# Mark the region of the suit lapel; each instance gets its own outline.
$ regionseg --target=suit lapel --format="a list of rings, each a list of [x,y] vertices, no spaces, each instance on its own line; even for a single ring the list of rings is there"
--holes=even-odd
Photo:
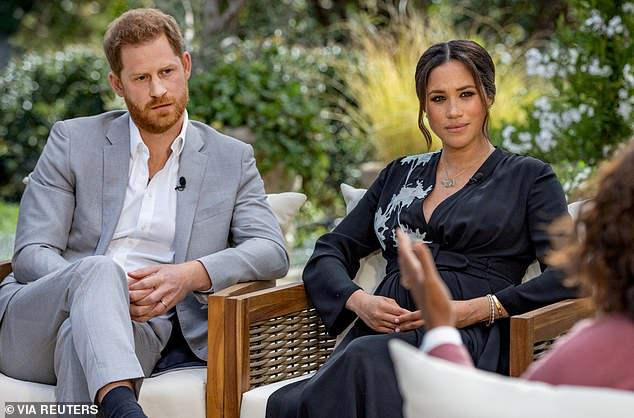
[[[102,233],[95,253],[100,255],[105,253],[114,233],[123,205],[129,176],[130,148],[129,125],[129,117],[127,112],[112,122],[106,134],[109,143],[103,147],[103,161],[104,173],[103,177],[102,224]]]
[[[176,224],[174,243],[175,254],[174,263],[180,263],[185,261],[193,223],[194,216],[196,212],[203,182],[208,157],[200,151],[205,144],[195,127],[190,123],[187,129],[185,145],[180,157],[179,168],[179,177],[184,177],[186,180],[186,186],[184,190],[177,193]]]

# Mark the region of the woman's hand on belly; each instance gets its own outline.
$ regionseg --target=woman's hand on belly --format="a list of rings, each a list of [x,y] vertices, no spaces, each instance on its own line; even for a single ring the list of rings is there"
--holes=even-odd
[[[396,332],[401,329],[401,325],[398,320],[405,315],[412,314],[412,312],[399,306],[395,300],[390,298],[369,294],[362,290],[356,290],[350,297],[346,303],[346,308],[352,311],[369,327],[375,331],[383,333],[389,333]],[[413,319],[410,319],[408,323]]]

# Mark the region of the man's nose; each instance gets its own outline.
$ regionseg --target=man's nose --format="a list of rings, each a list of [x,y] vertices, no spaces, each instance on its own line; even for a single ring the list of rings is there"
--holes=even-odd
[[[150,95],[153,97],[162,97],[167,91],[166,87],[162,81],[159,77],[156,77],[152,79],[150,86]]]

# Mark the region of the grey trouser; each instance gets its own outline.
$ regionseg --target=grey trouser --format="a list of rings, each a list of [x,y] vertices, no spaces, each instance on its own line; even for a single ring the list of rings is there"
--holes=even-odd
[[[146,323],[134,322],[130,319],[127,274],[108,256],[91,256],[78,261],[59,271],[52,273],[26,285],[14,284],[22,287],[10,301],[0,326],[0,372],[17,379],[55,385],[57,402],[94,402],[97,391],[106,384],[114,381],[135,379],[137,391],[140,387],[141,378],[150,374],[171,332],[171,324],[167,318],[156,318]]]

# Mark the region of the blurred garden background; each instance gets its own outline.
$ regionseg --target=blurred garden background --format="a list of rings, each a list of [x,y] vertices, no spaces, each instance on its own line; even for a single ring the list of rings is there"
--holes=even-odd
[[[110,91],[106,77],[108,68],[100,46],[107,23],[130,7],[158,7],[178,18],[196,66],[190,84],[189,116],[254,145],[268,192],[294,190],[308,194],[308,203],[302,208],[292,240],[296,263],[301,263],[311,251],[314,238],[332,226],[335,218],[345,214],[338,184],[367,185],[373,169],[399,156],[427,151],[417,125],[417,107],[413,75],[418,56],[433,43],[456,38],[472,38],[489,50],[496,61],[498,94],[492,112],[491,132],[495,144],[513,152],[535,156],[553,164],[571,202],[584,196],[583,183],[598,165],[632,135],[634,126],[634,2],[611,0],[399,0],[61,0],[57,1],[3,0],[0,4],[0,260],[11,256],[19,198],[24,189],[23,178],[33,169],[54,121],[124,107]]]

